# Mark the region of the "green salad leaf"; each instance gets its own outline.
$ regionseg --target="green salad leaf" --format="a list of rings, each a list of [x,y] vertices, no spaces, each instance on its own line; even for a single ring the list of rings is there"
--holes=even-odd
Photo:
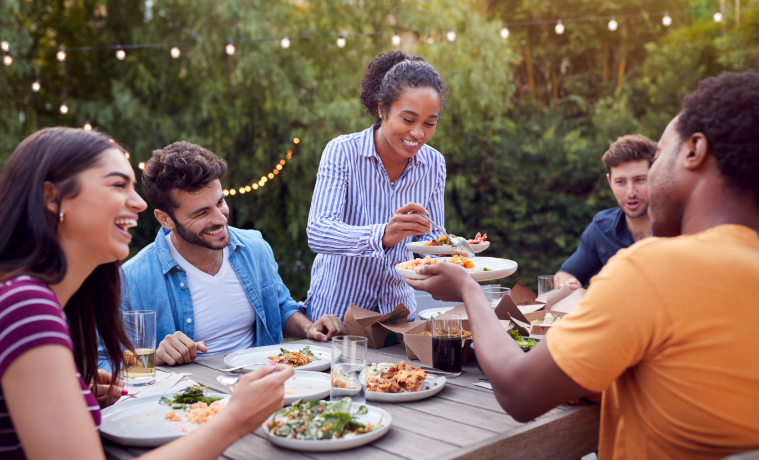
[[[305,346],[305,347],[297,351],[300,353],[304,355],[312,358],[312,360],[320,360],[322,359],[316,357],[313,353],[313,352],[310,348],[310,346]],[[293,353],[283,348],[280,348],[281,352],[278,356],[284,356],[282,355],[289,353]]]
[[[367,433],[382,427],[381,421],[375,426],[368,426],[360,422],[357,417],[369,412],[366,406],[360,406],[356,414],[351,414],[352,400],[346,397],[336,402],[323,402],[317,401],[305,402],[301,399],[295,402],[289,407],[281,409],[275,413],[270,423],[266,428],[274,435],[291,439],[314,440],[325,440],[341,438]]]
[[[508,331],[508,332],[511,337],[515,340],[520,347],[524,350],[528,348],[532,349],[537,343],[537,341],[533,339],[526,339],[521,336],[516,329],[512,329]]]
[[[207,386],[200,387],[196,385],[186,388],[180,392],[174,394],[173,398],[162,397],[159,401],[159,404],[164,405],[170,405],[172,409],[185,409],[190,407],[193,403],[202,402],[210,405],[212,402],[223,399],[220,397],[210,396],[206,396],[204,390],[210,388]]]

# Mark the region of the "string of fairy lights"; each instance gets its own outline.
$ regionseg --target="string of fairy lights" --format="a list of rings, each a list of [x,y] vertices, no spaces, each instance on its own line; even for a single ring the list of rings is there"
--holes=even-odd
[[[504,23],[499,32],[500,37],[505,40],[511,35],[509,27],[520,26],[554,24],[554,32],[558,35],[565,34],[566,24],[595,21],[607,21],[607,29],[612,32],[619,29],[618,19],[661,17],[661,26],[668,27],[673,24],[672,15],[682,15],[697,12],[696,8],[680,11],[627,14],[612,16],[597,16],[563,19],[539,20]],[[294,37],[285,36],[281,39],[274,37],[254,39],[230,40],[225,43],[224,52],[231,57],[238,51],[235,44],[256,43],[278,41],[281,48],[288,50],[294,40],[306,40],[336,38],[335,45],[342,50],[347,44],[347,39],[369,36],[384,36],[391,35],[390,42],[395,48],[402,44],[403,38],[396,30],[364,33],[344,33],[300,36]],[[178,43],[156,43],[152,44],[113,45],[74,47],[67,48],[63,46],[40,51],[55,51],[57,61],[66,62],[69,52],[101,50],[115,50],[115,58],[121,61],[126,59],[128,50],[144,48],[169,48],[169,54],[174,60],[183,55]],[[294,146],[300,142],[298,138],[294,138],[291,147],[271,172],[265,175],[258,181],[251,184],[224,190],[225,197],[248,193],[262,188],[283,170],[287,160],[291,160]],[[2,61],[5,66],[13,65],[14,59],[9,41],[0,41],[0,52],[4,53]],[[428,37],[424,41],[430,45],[435,44],[435,32],[441,29],[429,29],[425,30],[405,30],[404,32],[412,33]],[[445,40],[451,43],[455,42],[458,35],[452,27],[444,34]],[[36,78],[31,84],[31,90],[36,94],[42,89],[43,84],[40,78]],[[721,7],[711,16],[715,22],[720,23],[725,19]],[[69,107],[65,99],[59,107],[59,112],[63,115],[69,114]],[[88,119],[82,127],[86,130],[93,130],[92,125]],[[142,162],[137,166],[144,170],[146,163]],[[191,45],[194,43],[185,43],[181,46]],[[129,152],[124,155],[129,159]]]

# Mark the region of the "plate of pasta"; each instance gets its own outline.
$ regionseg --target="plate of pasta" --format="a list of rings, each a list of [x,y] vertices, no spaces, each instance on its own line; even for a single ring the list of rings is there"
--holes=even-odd
[[[475,281],[479,282],[495,280],[507,277],[515,272],[519,265],[514,261],[506,259],[487,257],[477,257],[469,259],[465,257],[456,255],[451,257],[446,257],[432,258],[428,256],[423,259],[418,258],[410,261],[400,263],[395,266],[395,270],[399,275],[409,279],[425,279],[430,276],[417,274],[414,270],[418,267],[443,263],[452,263],[460,266],[466,269]]]
[[[317,346],[308,346],[293,344],[280,344],[246,349],[231,353],[224,358],[224,363],[230,367],[248,366],[239,371],[248,372],[259,366],[274,362],[294,366],[297,370],[310,371],[323,371],[331,368],[331,349]]]

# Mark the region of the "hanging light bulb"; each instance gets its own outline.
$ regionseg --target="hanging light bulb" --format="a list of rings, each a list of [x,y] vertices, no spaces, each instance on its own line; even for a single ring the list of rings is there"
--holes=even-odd
[[[293,139],[293,143],[296,144],[298,144],[300,142],[299,137],[298,139],[297,137]]]
[[[280,160],[280,165],[284,165],[286,162],[285,160]]]
[[[276,165],[277,170],[282,170],[283,168],[281,164],[277,164],[279,165]]]
[[[40,79],[38,78],[32,83],[31,87],[32,91],[37,92],[39,92],[41,88],[41,86]]]
[[[286,35],[281,41],[280,43],[282,48],[287,49],[289,48],[291,43],[288,37]]]
[[[239,193],[244,194],[246,191],[244,187],[240,187],[239,189]]]
[[[6,53],[4,57],[3,58],[3,62],[6,66],[10,66],[13,62],[13,59],[11,55],[10,51],[6,51]]]
[[[260,182],[264,182],[264,183],[268,180],[266,176],[262,176],[261,180],[260,181]]]
[[[392,44],[395,46],[396,46],[400,45],[401,41],[401,37],[399,35],[397,31],[396,31],[391,40]]]
[[[449,28],[449,30],[447,34],[447,39],[450,43],[451,42],[455,41],[456,37],[456,33],[454,32],[453,28]]]
[[[227,46],[226,44],[225,50],[226,54],[231,55],[233,55],[235,52],[235,46],[234,46],[232,41],[230,40],[228,44]]]
[[[116,58],[120,60],[124,60],[126,56],[126,54],[124,50],[118,45],[116,53]]]
[[[259,181],[258,183],[259,187],[263,187],[265,183],[264,181]]]
[[[140,170],[145,170],[145,164],[144,162],[140,162],[138,166]]]
[[[125,151],[124,154],[126,159],[129,159],[130,157],[130,155],[128,151]]]
[[[260,186],[256,183],[257,184],[252,184],[252,186],[251,186],[253,190],[257,190],[259,187]]]
[[[559,35],[563,34],[565,30],[565,26],[563,24],[561,19],[559,19],[555,27],[555,33]]]
[[[723,16],[721,12],[719,11],[718,11],[714,13],[713,18],[715,22],[720,23],[723,21]]]
[[[92,126],[89,120],[87,120],[83,127],[84,130],[86,131],[90,131],[92,130]]]
[[[170,53],[171,57],[176,59],[177,58],[181,55],[181,51],[180,50],[177,46],[178,45],[174,44],[170,51]]]
[[[274,177],[273,173],[269,173],[268,176],[269,179],[273,179]]]
[[[8,51],[9,49],[9,44],[7,41],[4,41],[0,42],[0,49],[3,51]]]
[[[63,114],[67,114],[69,110],[69,109],[65,101],[61,104],[61,105],[59,109],[60,113]]]
[[[612,17],[608,24],[608,28],[610,31],[614,31],[617,30],[618,26],[618,24],[613,15]]]
[[[280,169],[275,169],[271,172],[275,175],[278,175],[280,171],[278,170]]]
[[[503,27],[500,32],[500,35],[502,39],[506,39],[508,38],[510,34],[507,24],[504,23]]]
[[[669,12],[665,12],[665,14],[662,19],[662,24],[666,27],[670,26],[672,23],[672,19],[668,13]]]
[[[225,189],[224,191],[223,189],[223,192],[224,196],[228,196],[229,195],[229,191]]]
[[[344,48],[346,44],[346,41],[342,34],[340,34],[336,42],[337,46],[340,48]]]
[[[229,193],[234,196],[236,194],[236,190],[232,189],[230,189]]]
[[[56,54],[57,61],[58,60],[62,62],[66,60],[66,55],[65,48],[63,47],[61,47],[59,51]]]

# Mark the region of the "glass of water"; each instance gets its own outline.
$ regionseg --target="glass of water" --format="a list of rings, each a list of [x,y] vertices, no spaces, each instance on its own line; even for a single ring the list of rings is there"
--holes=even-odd
[[[124,361],[124,367],[122,375],[126,385],[139,386],[154,384],[156,380],[156,311],[132,311],[123,314],[124,327],[127,336],[134,348],[134,352],[128,349],[123,351]]]
[[[547,292],[548,292],[554,289],[554,275],[542,275],[538,277],[538,296],[540,296]]]
[[[331,372],[330,401],[338,401],[346,397],[351,397],[355,409],[366,402],[366,373],[367,337],[347,335],[332,338],[332,355]]]
[[[483,290],[487,299],[490,303],[493,309],[497,307],[503,297],[510,295],[510,290],[512,289],[498,286],[483,286]]]

